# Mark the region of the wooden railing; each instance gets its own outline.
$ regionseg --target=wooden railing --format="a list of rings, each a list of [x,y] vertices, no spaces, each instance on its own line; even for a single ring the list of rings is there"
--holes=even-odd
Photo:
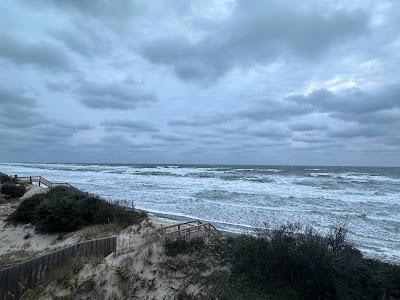
[[[166,238],[172,238],[181,237],[190,239],[190,238],[195,236],[207,234],[208,236],[212,236],[217,238],[221,237],[221,233],[210,223],[204,223],[199,220],[192,221],[176,224],[158,229],[157,232],[162,236]]]
[[[42,184],[48,187],[49,188],[53,188],[57,186],[62,186],[67,187],[74,188],[71,184],[67,183],[59,182],[51,182],[43,177],[41,176],[28,176],[22,177],[16,176],[14,177],[17,181],[22,182],[35,183],[35,182],[39,184],[39,186]]]
[[[110,237],[86,241],[56,251],[6,268],[0,270],[0,299],[4,300],[13,299],[19,299],[25,290],[35,286],[40,278],[47,273],[70,261],[72,258],[80,256],[100,256],[105,257],[116,251],[116,245],[117,241],[116,236]]]

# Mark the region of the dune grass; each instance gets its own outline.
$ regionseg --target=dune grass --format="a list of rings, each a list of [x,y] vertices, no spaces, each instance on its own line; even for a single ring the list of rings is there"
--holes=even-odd
[[[214,248],[214,253],[219,256],[220,266],[225,266],[230,271],[215,273],[213,280],[216,294],[221,299],[370,299],[400,299],[400,266],[388,264],[380,261],[365,258],[347,239],[347,229],[340,225],[327,235],[321,235],[310,227],[303,227],[298,224],[288,224],[272,229],[261,229],[254,235],[243,235],[220,242]]]

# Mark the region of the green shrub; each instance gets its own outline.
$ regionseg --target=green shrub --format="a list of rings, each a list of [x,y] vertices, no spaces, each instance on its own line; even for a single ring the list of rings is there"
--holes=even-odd
[[[200,238],[196,238],[189,240],[182,238],[179,238],[175,239],[167,239],[164,246],[166,255],[171,256],[175,256],[179,254],[184,254],[189,253],[200,250],[204,247],[204,240]]]
[[[75,230],[83,226],[95,224],[106,224],[112,222],[122,226],[126,226],[139,223],[148,216],[143,212],[132,209],[128,209],[117,204],[109,203],[104,200],[73,188],[63,187],[58,187],[51,189],[47,194],[38,194],[22,201],[20,205],[14,213],[10,216],[9,221],[20,223],[32,223],[39,232],[66,232]]]
[[[1,185],[1,193],[6,195],[12,198],[18,198],[22,197],[25,193],[25,187],[23,186],[12,184],[6,183]]]

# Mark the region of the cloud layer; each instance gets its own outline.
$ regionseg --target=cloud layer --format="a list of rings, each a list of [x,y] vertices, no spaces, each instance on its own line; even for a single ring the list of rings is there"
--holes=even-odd
[[[118,1],[62,1],[47,0],[5,2],[0,4],[0,26],[8,29],[0,37],[0,161],[127,162],[278,164],[373,165],[400,166],[400,33],[400,4],[395,1],[266,1],[229,0],[225,1],[182,1],[154,2],[130,0]]]

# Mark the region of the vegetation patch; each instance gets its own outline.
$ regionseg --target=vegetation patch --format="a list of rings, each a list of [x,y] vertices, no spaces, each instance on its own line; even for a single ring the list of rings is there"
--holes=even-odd
[[[185,254],[193,252],[202,249],[204,246],[204,240],[200,238],[196,238],[189,240],[182,238],[179,238],[175,239],[167,239],[165,242],[165,252],[167,256],[176,256],[179,254]]]
[[[343,227],[338,227],[331,233],[325,236],[317,233],[311,228],[304,228],[297,224],[289,224],[273,229],[265,229],[258,231],[256,235],[243,235],[225,240],[215,247],[221,266],[227,266],[227,271],[213,274],[211,281],[215,288],[214,293],[221,299],[370,299],[400,299],[400,267],[365,258],[346,238],[347,230]]]
[[[81,235],[81,239],[86,240],[99,239],[97,238],[107,237],[111,235],[118,235],[124,228],[121,224],[115,223],[114,222],[107,224],[95,225],[87,227],[82,231]]]
[[[117,266],[115,270],[115,274],[120,282],[124,282],[129,280],[131,276],[131,272],[129,267],[130,266],[125,264],[121,264]]]
[[[15,179],[12,177],[6,174],[2,173],[0,173],[0,184],[8,183],[15,184],[17,183]]]
[[[25,193],[26,190],[24,186],[22,185],[18,185],[11,183],[5,183],[1,185],[1,194],[3,194],[7,196],[9,198],[18,198],[22,197]]]
[[[24,261],[33,257],[39,253],[32,251],[27,250],[24,248],[21,249],[7,252],[7,253],[0,256],[0,269],[5,267],[11,265]]]
[[[111,203],[90,194],[82,192],[76,189],[67,187],[55,187],[45,194],[37,194],[21,202],[21,203],[14,213],[9,217],[9,221],[16,223],[30,223],[34,225],[36,230],[40,232],[64,232],[73,231],[87,225],[115,223],[123,227],[139,223],[148,217],[144,212],[131,208],[125,207],[115,203]]]

